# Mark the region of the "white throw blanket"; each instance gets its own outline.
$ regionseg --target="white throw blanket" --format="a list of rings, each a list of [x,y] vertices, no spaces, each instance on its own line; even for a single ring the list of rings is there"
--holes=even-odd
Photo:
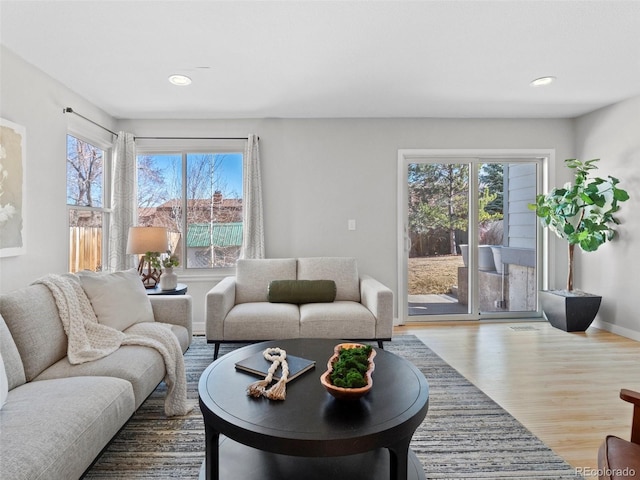
[[[166,416],[185,415],[194,408],[187,403],[186,376],[182,351],[177,338],[168,324],[157,322],[138,323],[128,328],[126,333],[99,323],[88,298],[77,278],[71,275],[58,275],[50,274],[34,282],[48,287],[54,297],[65,332],[68,338],[68,358],[71,364],[79,364],[100,359],[114,352],[122,345],[140,345],[156,349],[164,358],[166,373],[164,380],[168,388],[165,404],[165,412]]]

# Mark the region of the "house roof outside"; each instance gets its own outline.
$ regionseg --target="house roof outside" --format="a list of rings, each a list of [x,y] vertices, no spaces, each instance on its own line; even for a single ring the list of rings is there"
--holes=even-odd
[[[242,198],[224,198],[214,204],[214,207],[223,208],[242,208]],[[207,210],[211,208],[211,199],[187,199],[187,208],[191,209],[195,208],[203,210]],[[177,206],[181,206],[181,199],[171,199],[157,206],[156,209],[164,209],[173,208]]]
[[[242,222],[234,222],[232,223],[215,223],[211,224],[207,223],[189,224],[187,234],[187,248],[197,248],[208,247],[212,244],[219,247],[242,246],[243,231]]]

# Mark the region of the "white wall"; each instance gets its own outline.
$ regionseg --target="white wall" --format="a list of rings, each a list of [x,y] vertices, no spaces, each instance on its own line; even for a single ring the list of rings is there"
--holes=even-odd
[[[26,176],[25,231],[26,255],[0,259],[0,293],[24,286],[46,273],[53,272],[58,273],[67,271],[68,235],[66,201],[66,135],[68,126],[79,120],[71,115],[63,113],[63,108],[69,106],[108,127],[114,122],[109,116],[0,45],[0,117],[26,127]],[[80,127],[93,134],[104,137],[104,132],[93,129],[85,123]]]
[[[356,256],[361,271],[377,278],[397,292],[396,230],[397,192],[397,149],[416,148],[556,149],[557,158],[564,159],[573,156],[573,125],[571,120],[385,119],[262,119],[264,120],[122,121],[117,127],[143,136],[152,135],[199,136],[210,135],[231,136],[258,133],[260,142],[264,188],[266,251],[268,257],[331,255]],[[347,219],[356,219],[357,230],[353,231],[347,229]],[[199,279],[189,279],[190,293],[201,296],[191,285]]]
[[[576,147],[578,158],[585,159],[600,158],[598,174],[616,176],[621,182],[620,186],[629,192],[631,199],[622,204],[618,219],[623,223],[618,228],[619,235],[612,243],[606,244],[596,252],[577,254],[575,278],[575,287],[604,297],[595,325],[626,336],[640,340],[640,316],[637,303],[638,289],[637,277],[640,272],[640,256],[637,249],[640,232],[640,217],[637,213],[640,203],[640,96],[580,117],[576,122]]]
[[[257,133],[260,137],[264,191],[266,250],[269,257],[328,255],[356,256],[362,272],[370,274],[397,291],[396,266],[397,149],[439,148],[530,149],[555,149],[557,161],[574,156],[574,122],[568,119],[502,120],[470,119],[278,119],[153,121],[137,120],[117,121],[4,49],[1,53],[1,116],[27,128],[27,256],[0,259],[0,291],[7,291],[27,285],[37,277],[50,272],[67,271],[67,224],[65,202],[65,136],[71,116],[62,114],[62,108],[68,106],[114,130],[122,129],[141,136],[236,136]],[[212,280],[190,275],[181,277],[194,297],[195,324],[203,322],[204,293],[214,284]],[[357,230],[347,230],[347,219],[356,219]],[[562,270],[564,256],[558,256],[557,267]]]

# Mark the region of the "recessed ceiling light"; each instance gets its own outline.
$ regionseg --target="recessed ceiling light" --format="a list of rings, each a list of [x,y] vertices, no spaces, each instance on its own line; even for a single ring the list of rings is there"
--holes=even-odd
[[[169,82],[173,84],[174,85],[181,86],[185,86],[191,84],[192,82],[191,78],[187,76],[179,74],[176,74],[169,76]]]
[[[549,85],[555,81],[557,77],[551,76],[544,76],[546,77],[541,77],[534,80],[530,82],[530,85],[535,87],[540,86],[545,86]]]

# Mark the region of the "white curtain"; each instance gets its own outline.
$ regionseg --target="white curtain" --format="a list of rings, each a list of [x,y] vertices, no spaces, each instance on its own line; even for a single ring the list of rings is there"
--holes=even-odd
[[[110,271],[123,270],[135,267],[135,261],[132,255],[126,255],[127,239],[129,228],[135,225],[137,208],[136,189],[136,165],[135,138],[133,134],[120,131],[118,136],[114,151],[112,162],[111,205],[109,236],[108,266]]]
[[[264,240],[261,173],[259,154],[258,136],[254,134],[249,134],[244,157],[244,162],[243,191],[244,195],[243,206],[243,241],[241,254],[241,258],[252,258],[259,259],[265,256]]]

